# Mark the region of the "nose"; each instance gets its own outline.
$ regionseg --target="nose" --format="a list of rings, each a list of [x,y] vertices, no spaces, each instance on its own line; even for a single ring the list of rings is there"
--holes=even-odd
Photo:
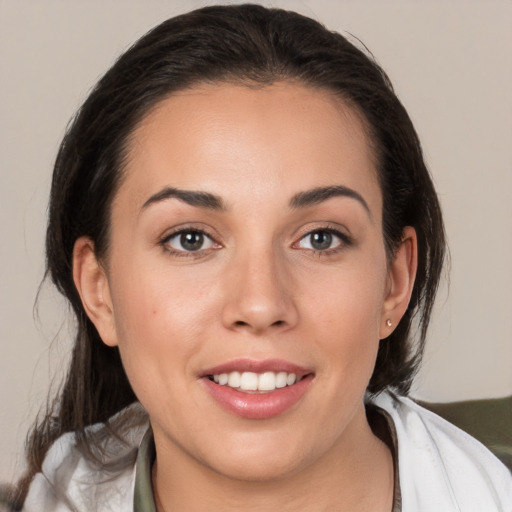
[[[298,311],[293,299],[293,284],[285,263],[279,261],[279,255],[271,249],[264,251],[253,252],[232,262],[226,276],[226,292],[222,316],[223,325],[230,330],[245,331],[255,334],[265,334],[271,331],[283,331],[295,326],[298,320]]]

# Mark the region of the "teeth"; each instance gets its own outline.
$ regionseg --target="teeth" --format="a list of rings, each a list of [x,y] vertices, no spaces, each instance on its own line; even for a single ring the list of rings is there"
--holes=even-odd
[[[242,390],[250,391],[254,391],[258,390],[259,379],[257,374],[252,372],[244,372],[241,376],[239,386]],[[230,385],[229,381],[227,385]],[[236,386],[230,386],[233,387],[238,387]]]
[[[238,388],[241,384],[241,374],[238,372],[230,372],[232,373],[228,374],[228,378],[227,385],[230,387]]]
[[[289,375],[285,372],[279,372],[276,376],[276,388],[282,388],[286,386],[287,384],[287,375]]]
[[[289,386],[295,383],[296,377],[297,376],[293,373],[289,373],[287,377],[287,385]]]
[[[266,372],[259,374],[252,372],[239,372],[236,371],[232,372],[213,375],[213,379],[216,383],[245,391],[270,391],[292,385],[299,381],[295,373],[279,372]]]
[[[266,372],[264,373],[259,375],[258,380],[258,388],[260,391],[267,390],[274,390],[276,387],[276,375],[272,372]]]

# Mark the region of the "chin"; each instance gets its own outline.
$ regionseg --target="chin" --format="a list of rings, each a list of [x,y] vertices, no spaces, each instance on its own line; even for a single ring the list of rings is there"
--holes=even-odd
[[[311,463],[302,443],[293,442],[281,439],[269,443],[268,431],[266,437],[261,443],[256,440],[245,443],[241,446],[237,444],[232,445],[226,450],[230,453],[227,457],[225,450],[214,458],[210,458],[209,464],[210,468],[219,474],[231,479],[248,482],[266,482],[283,479],[300,471]]]
[[[231,461],[224,460],[221,467],[214,468],[218,473],[229,479],[248,483],[252,482],[256,483],[258,482],[263,483],[281,480],[298,472],[303,465],[296,459],[292,461],[278,460],[272,460],[259,458]]]

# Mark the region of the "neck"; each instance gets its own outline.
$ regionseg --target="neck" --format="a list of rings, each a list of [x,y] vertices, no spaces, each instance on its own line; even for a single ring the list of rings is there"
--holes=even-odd
[[[370,512],[388,512],[392,509],[394,480],[393,461],[390,448],[373,434],[364,415],[364,421],[350,426],[347,430],[357,432],[358,442],[354,443],[350,432],[322,457],[305,467],[278,478],[257,481],[239,479],[224,475],[187,456],[179,449],[169,457],[157,447],[157,459],[153,468],[153,484],[158,512],[174,510],[201,511],[207,509],[229,511],[242,510],[246,511],[277,510],[281,512],[304,510],[319,512],[329,510]]]

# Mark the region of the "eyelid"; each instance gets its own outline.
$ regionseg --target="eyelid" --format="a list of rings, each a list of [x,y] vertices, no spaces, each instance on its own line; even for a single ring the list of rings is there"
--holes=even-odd
[[[197,252],[207,250],[212,248],[215,243],[212,238],[205,233],[195,230],[183,230],[175,233],[167,238],[166,243],[174,250],[181,252]],[[185,248],[180,249],[172,243],[176,241],[181,245],[183,235],[188,235],[186,234],[200,235],[203,247],[199,249],[195,250],[188,250]],[[209,246],[204,247],[205,243]]]
[[[319,222],[311,222],[302,227],[298,229],[293,237],[297,241],[310,234],[317,231],[326,231],[339,236],[344,240],[353,241],[353,236],[348,228],[340,224],[326,221],[325,223]]]
[[[294,237],[295,241],[292,245],[293,248],[301,249],[319,254],[325,255],[339,252],[354,244],[353,236],[348,231],[348,229],[332,223],[325,223],[327,224],[311,226],[310,224],[300,229],[298,234]],[[340,239],[340,244],[335,247],[323,250],[311,248],[306,248],[298,247],[301,241],[315,233],[316,232],[327,232]]]
[[[201,222],[186,222],[170,227],[162,231],[162,234],[157,237],[159,242],[172,237],[179,233],[188,232],[193,232],[202,233],[218,243],[220,236],[217,231]]]
[[[182,224],[167,231],[158,239],[158,243],[166,252],[176,256],[197,257],[213,250],[222,248],[222,244],[218,240],[217,234],[213,234],[211,229],[203,226],[199,227],[193,224]],[[204,249],[199,249],[196,251],[191,251],[176,249],[169,244],[170,240],[184,233],[199,233],[211,240],[213,247],[209,247]]]

